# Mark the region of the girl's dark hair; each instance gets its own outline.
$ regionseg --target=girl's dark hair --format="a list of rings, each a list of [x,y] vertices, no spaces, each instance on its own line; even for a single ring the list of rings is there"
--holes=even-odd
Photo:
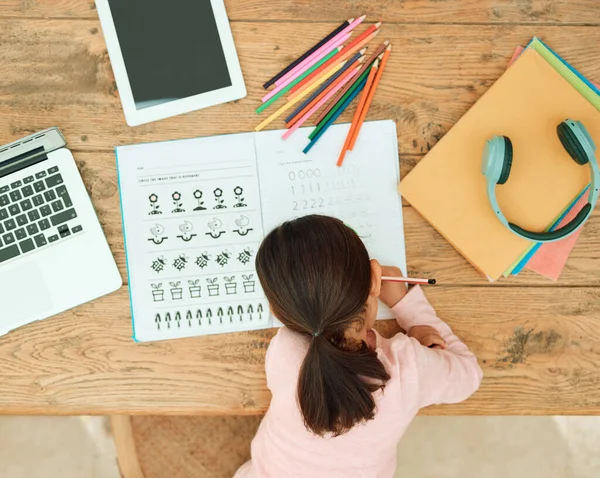
[[[274,315],[287,327],[310,338],[310,346],[300,371],[298,386],[298,402],[307,428],[319,436],[330,433],[335,436],[345,433],[358,423],[374,418],[375,403],[373,393],[382,388],[390,377],[374,351],[370,350],[364,341],[348,340],[344,335],[348,328],[362,325],[367,301],[371,287],[371,271],[369,255],[363,243],[354,231],[335,218],[313,215],[287,222],[274,230],[263,241],[256,258],[257,273]]]

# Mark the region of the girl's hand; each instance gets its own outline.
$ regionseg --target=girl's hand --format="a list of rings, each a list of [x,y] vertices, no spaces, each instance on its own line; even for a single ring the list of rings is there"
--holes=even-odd
[[[381,285],[380,300],[386,305],[391,308],[397,304],[407,293],[407,286],[403,283],[382,281]],[[402,277],[402,273],[398,267],[382,266],[382,276]]]
[[[418,340],[420,344],[426,347],[443,349],[447,348],[447,344],[436,329],[430,326],[415,326],[410,329],[408,336],[413,337]]]

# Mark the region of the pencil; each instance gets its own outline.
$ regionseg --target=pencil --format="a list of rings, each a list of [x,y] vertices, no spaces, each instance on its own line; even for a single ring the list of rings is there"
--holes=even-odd
[[[350,66],[363,55],[366,50],[366,48],[358,52],[345,64],[343,68],[337,71],[336,74],[331,77],[318,89],[314,92],[284,120],[288,123],[292,119],[319,95],[331,84],[339,77],[343,75],[346,70],[350,69]]]
[[[392,46],[390,44],[387,48],[382,60],[381,65],[378,71],[368,96],[365,104],[361,112],[358,123],[354,130],[352,139],[349,148],[350,151],[352,151],[359,135],[361,129],[369,110],[386,65],[391,53]]]
[[[353,41],[345,47],[343,51],[333,58],[328,62],[334,63],[338,61],[346,59],[360,49],[373,38],[374,38],[379,31],[378,29],[381,23],[377,23],[370,27]],[[320,72],[317,70],[310,75],[292,89],[292,93],[294,93],[312,80]],[[320,69],[324,69],[330,66],[326,63]]]
[[[264,89],[267,89],[279,79],[281,78],[296,66],[336,36],[354,21],[353,17],[344,22],[329,34],[295,60],[274,76],[263,85]]]
[[[256,111],[257,115],[261,113],[272,104],[288,92],[295,83],[301,81],[301,79],[309,74],[321,64],[325,62],[339,51],[342,47],[338,47],[338,49],[331,52],[328,56],[324,58],[316,65],[306,72],[280,91],[280,92],[273,96],[267,101],[262,104]]]
[[[286,127],[290,128],[308,111],[313,108],[313,107],[318,101],[320,104],[319,109],[324,103],[320,103],[321,100],[324,96],[328,95],[328,99],[334,96],[327,94],[334,88],[338,91],[340,90],[336,87],[338,83],[343,81],[350,72],[347,72],[339,78],[333,82],[318,95],[295,116],[292,119],[292,120],[286,123]],[[360,71],[360,65],[363,60],[362,58],[354,62],[351,66],[353,68],[358,66]],[[344,85],[348,83],[345,80]],[[353,78],[356,75],[352,75]],[[312,113],[318,111],[318,109]]]
[[[414,284],[435,285],[437,281],[434,279],[430,279],[410,278],[400,277],[382,276],[382,281],[395,282]]]
[[[325,108],[317,118],[314,123],[315,125],[319,123],[331,110],[339,101],[342,96],[343,96],[352,85],[347,85],[345,90],[340,91],[337,96],[333,98],[329,105]],[[367,70],[379,55],[384,52],[385,48],[389,45],[389,41],[383,42],[364,64],[360,75]]]
[[[324,51],[314,58],[315,61],[302,68],[302,69],[297,76],[291,76],[281,83],[277,84],[276,88],[275,88],[265,95],[262,99],[263,102],[267,101],[282,90],[288,85],[295,82],[295,79],[300,76],[307,77],[303,74],[310,69],[315,63],[319,63],[322,58],[329,56],[333,50],[336,54],[340,53],[341,49],[338,49],[344,42],[350,38],[350,34],[346,34],[337,40],[330,46],[332,47]]]
[[[328,42],[330,42],[353,31],[359,24],[363,22],[367,15],[363,15],[354,21],[335,36]],[[278,85],[282,82],[287,80],[291,76],[297,76],[298,69],[302,67],[299,64],[275,82],[276,85]],[[313,55],[317,52],[315,52],[311,55]]]
[[[307,87],[313,83],[318,75],[314,75],[319,71],[317,70],[297,84],[290,91],[292,92],[287,96],[288,100],[292,99],[303,92]],[[349,51],[345,54],[340,57],[340,60],[344,60],[358,49],[363,47],[366,44],[380,32],[376,31],[364,39],[359,43],[353,47],[353,51]],[[320,69],[326,69],[326,63]],[[312,74],[313,78],[309,80],[309,79]],[[335,57],[329,60],[330,61],[336,58]],[[344,54],[343,50],[340,54]]]
[[[357,125],[367,98],[377,72],[379,64],[379,59],[377,59],[371,67],[365,86],[359,99],[359,101],[344,144],[341,151],[338,159],[337,166],[341,166],[353,137],[354,130]]]
[[[303,96],[299,96],[299,97],[287,103],[258,125],[255,129],[256,132],[260,131],[286,111],[302,100]],[[315,84],[305,91],[304,95],[309,94],[313,89],[317,88],[319,84],[315,82]],[[326,74],[323,78],[324,81],[330,76],[334,74],[338,70],[334,69]],[[338,69],[342,67],[342,63],[335,66]]]
[[[340,100],[330,111],[311,133],[308,138],[312,140],[317,135],[330,119],[337,111],[344,102],[353,94],[356,89],[360,87],[361,82],[366,82],[367,78],[369,72],[365,72],[358,76],[358,75],[341,90],[342,91],[347,88],[348,84],[352,83],[352,86],[350,88]]]
[[[344,111],[353,100],[360,92],[366,83],[366,77],[363,78],[357,86],[350,94],[343,104],[337,108],[327,122],[313,138],[312,138],[310,143],[304,148],[303,152],[306,154],[309,152],[335,121]]]
[[[356,69],[350,71],[341,81],[334,85],[331,85],[334,87],[327,94],[310,109],[300,117],[288,131],[283,135],[283,139],[287,139],[308,120],[308,118],[324,104],[328,101],[328,99],[332,96],[348,82],[353,76],[357,74],[360,69],[359,67],[354,68]]]

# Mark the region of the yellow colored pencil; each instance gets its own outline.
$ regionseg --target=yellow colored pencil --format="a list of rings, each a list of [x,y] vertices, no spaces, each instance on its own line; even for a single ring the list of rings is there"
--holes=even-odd
[[[323,75],[320,82],[315,82],[300,95],[295,98],[284,105],[278,110],[272,114],[255,128],[256,132],[260,131],[273,121],[300,101],[319,86],[321,82],[325,81],[343,67],[343,63],[338,63],[335,68]]]

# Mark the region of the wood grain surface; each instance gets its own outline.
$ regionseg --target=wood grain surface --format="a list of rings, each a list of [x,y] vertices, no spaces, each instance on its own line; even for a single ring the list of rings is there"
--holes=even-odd
[[[324,21],[340,22],[347,18],[367,14],[373,21],[380,18],[389,23],[489,23],[499,24],[520,22],[534,24],[574,24],[581,25],[600,24],[596,0],[376,0],[340,0],[336,1],[292,0],[279,0],[270,2],[262,0],[225,0],[227,11],[231,21],[301,21],[305,22]],[[97,19],[94,0],[3,0],[0,4],[0,18],[76,18]]]
[[[600,81],[600,4],[595,0],[457,0],[450,2],[435,0],[339,0],[226,1],[249,95],[240,101],[134,128],[126,126],[94,3],[89,0],[0,0],[0,140],[2,144],[49,126],[59,126],[69,142],[124,279],[126,275],[114,154],[117,145],[249,131],[264,117],[255,114],[264,81],[348,17],[368,13],[371,19],[384,20],[381,39],[390,39],[395,48],[368,119],[392,119],[397,122],[402,175],[406,175],[504,71],[516,45],[538,35],[588,77]],[[132,339],[127,285],[119,292],[45,321],[32,324],[0,338],[0,414],[255,414],[264,412],[271,398],[264,382],[264,355],[273,331],[249,332],[137,345]],[[409,274],[436,277],[440,284],[427,292],[438,312],[478,355],[486,374],[481,390],[471,399],[461,405],[427,408],[423,414],[600,414],[600,213],[597,209],[583,231],[558,285],[530,272],[490,285],[410,207],[404,209]],[[392,320],[377,325],[386,336],[399,331]],[[341,118],[349,122],[351,111]]]
[[[0,384],[0,411],[15,414],[252,414],[265,412],[270,400],[264,377],[264,358],[273,330],[209,336],[181,340],[139,344],[132,342],[127,287],[120,291],[57,317],[24,327],[0,339]],[[600,292],[599,288],[475,287],[449,287],[428,288],[428,296],[440,315],[473,350],[485,369],[485,381],[480,391],[464,404],[452,406],[435,407],[422,411],[427,414],[600,414],[599,374],[600,352]],[[384,321],[377,326],[386,337],[400,330],[394,321]]]
[[[262,83],[335,26],[335,24],[300,24],[270,23],[262,29],[257,23],[239,22],[232,26],[249,95],[245,99],[134,128],[126,125],[101,31],[89,21],[73,20],[1,20],[0,25],[0,61],[3,66],[0,95],[0,129],[4,142],[51,125],[59,125],[71,147],[77,150],[113,150],[116,145],[250,131],[272,111],[257,116],[254,111],[263,93]],[[505,70],[516,45],[526,43],[533,34],[530,26],[384,25],[380,37],[394,43],[394,50],[372,106],[369,119],[394,119],[398,124],[400,154],[425,154],[493,83]],[[535,33],[543,37],[587,76],[600,79],[600,27],[552,27],[535,28]],[[349,108],[340,121],[351,121],[352,112]],[[268,127],[274,129],[284,126],[281,118]],[[586,37],[585,45],[581,42],[579,32]]]

